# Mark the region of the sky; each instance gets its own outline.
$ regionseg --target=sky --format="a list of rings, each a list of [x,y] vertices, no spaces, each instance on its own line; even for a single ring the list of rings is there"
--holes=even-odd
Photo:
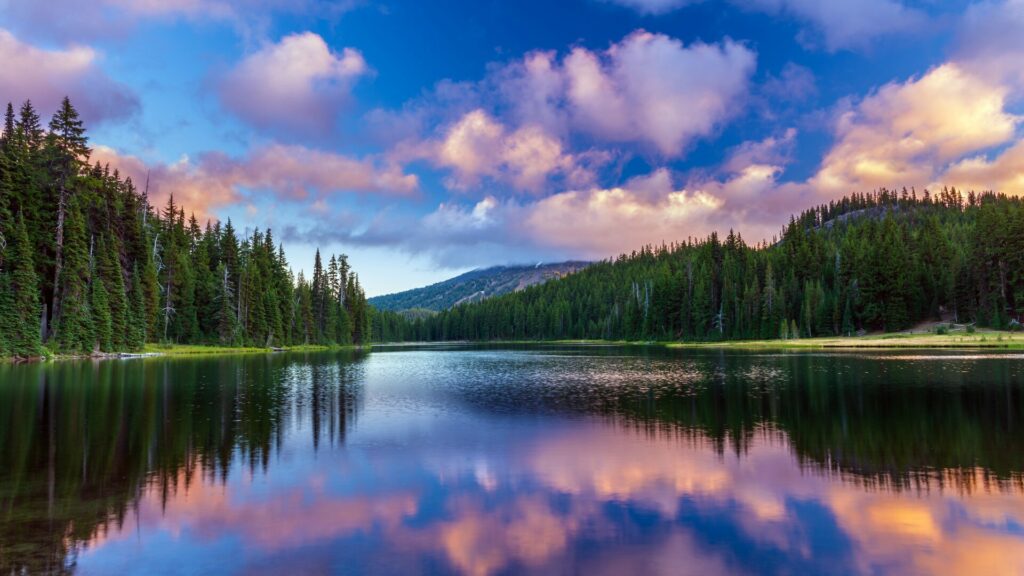
[[[963,1],[915,0],[93,0],[85,10],[78,0],[0,0],[0,100],[18,103],[30,98],[46,118],[68,94],[88,125],[94,160],[110,164],[141,185],[149,174],[151,201],[160,206],[170,194],[201,219],[231,220],[238,230],[271,229],[296,270],[311,270],[314,252],[347,253],[369,296],[430,284],[469,269],[490,265],[608,258],[640,247],[735,230],[751,243],[772,239],[793,213],[852,193],[887,188],[940,189],[944,186],[1024,195],[1024,0]]]

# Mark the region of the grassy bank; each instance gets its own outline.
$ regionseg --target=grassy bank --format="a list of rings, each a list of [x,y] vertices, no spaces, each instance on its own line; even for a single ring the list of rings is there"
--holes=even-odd
[[[361,348],[353,345],[345,346],[302,345],[273,349],[262,347],[239,347],[208,345],[153,344],[147,344],[143,350],[144,354],[155,354],[163,356],[192,356],[226,354],[262,354],[276,352],[312,352],[331,351],[349,349],[353,350]]]
[[[73,360],[127,357],[140,355],[181,357],[186,356],[258,354],[294,352],[313,352],[366,349],[370,348],[352,345],[346,346],[334,346],[304,345],[273,349],[262,347],[237,347],[210,345],[158,344],[147,344],[141,352],[129,353],[107,353],[92,355],[55,354],[44,348],[42,356],[30,358],[20,358],[0,357],[0,362],[31,362],[53,360]]]
[[[938,334],[923,332],[882,334],[853,337],[831,337],[784,340],[744,340],[709,342],[676,342],[573,339],[557,340],[529,340],[470,342],[466,341],[390,343],[380,345],[387,347],[471,344],[504,345],[535,345],[539,344],[558,345],[646,346],[658,346],[687,349],[794,349],[898,349],[909,348],[923,349],[936,348],[987,349],[1024,349],[1024,333],[1018,332],[980,330],[975,333],[958,332],[950,334]]]
[[[890,349],[913,348],[921,349],[934,348],[989,349],[1024,349],[1024,334],[1001,331],[979,331],[972,334],[963,333],[943,334],[917,333],[900,333],[854,337],[833,337],[786,340],[763,340],[698,343],[667,343],[669,347],[676,348],[797,349]]]

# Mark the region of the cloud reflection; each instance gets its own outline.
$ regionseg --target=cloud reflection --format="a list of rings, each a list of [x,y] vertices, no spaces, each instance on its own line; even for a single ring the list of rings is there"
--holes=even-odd
[[[845,573],[980,574],[1024,572],[1024,500],[1016,483],[985,486],[981,470],[974,493],[944,489],[892,491],[885,485],[865,485],[831,469],[803,467],[783,433],[762,429],[754,432],[744,452],[724,452],[703,436],[648,431],[605,421],[583,420],[558,428],[518,424],[480,456],[469,458],[458,446],[441,455],[402,451],[351,451],[296,453],[270,466],[265,473],[233,473],[224,484],[202,473],[169,494],[152,486],[141,497],[138,527],[127,523],[120,534],[94,540],[79,562],[92,567],[117,540],[132,540],[139,528],[151,539],[185,551],[204,546],[238,546],[249,564],[338,566],[340,553],[392,561],[404,571],[434,572],[439,562],[455,573],[484,576],[506,572],[580,572],[598,574],[723,574],[836,571]],[[314,465],[313,458],[332,458],[327,465]]]

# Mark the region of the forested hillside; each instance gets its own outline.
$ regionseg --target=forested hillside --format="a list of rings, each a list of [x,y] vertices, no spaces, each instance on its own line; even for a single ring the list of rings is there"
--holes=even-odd
[[[566,278],[415,321],[382,313],[375,316],[375,334],[385,341],[436,340],[543,339],[713,340],[811,337],[855,334],[860,331],[897,331],[927,320],[945,320],[1001,328],[1018,327],[1024,307],[1024,203],[1020,198],[945,190],[937,194],[882,190],[871,194],[858,194],[811,209],[792,219],[774,242],[750,246],[736,233],[662,246],[651,246],[592,266]]]
[[[577,262],[572,261],[552,264],[542,264],[527,266],[498,266],[474,270],[458,276],[426,287],[370,298],[369,302],[376,310],[397,311],[422,310],[441,311],[460,304],[474,302],[516,291],[579,271],[588,266],[589,262]]]
[[[331,257],[325,271],[318,252],[312,278],[293,277],[281,246],[276,244],[270,230],[240,237],[230,221],[202,224],[171,199],[159,210],[149,205],[146,191],[111,167],[92,164],[84,126],[67,98],[45,130],[31,103],[26,102],[17,114],[8,103],[0,145],[0,356],[39,357],[44,345],[56,353],[84,353],[140,350],[146,342],[244,344],[272,346],[307,343],[326,344],[361,343],[369,338],[369,309],[356,275],[350,269],[345,256]]]

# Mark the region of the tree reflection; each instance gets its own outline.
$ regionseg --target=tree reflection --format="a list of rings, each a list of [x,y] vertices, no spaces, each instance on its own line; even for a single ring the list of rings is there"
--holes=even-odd
[[[29,366],[0,366],[0,503],[0,573],[59,573],[72,570],[77,546],[112,528],[120,528],[144,491],[159,490],[165,502],[204,474],[207,480],[225,482],[233,462],[244,462],[252,472],[267,468],[272,453],[280,447],[288,424],[310,422],[314,445],[326,439],[332,444],[342,444],[360,406],[360,355],[355,353],[296,356],[257,356],[199,360],[58,363]]]
[[[701,373],[714,375],[671,393],[652,394],[626,390],[610,410],[605,410],[642,429],[710,438],[719,452],[746,453],[754,436],[782,435],[802,465],[821,472],[843,474],[849,481],[896,490],[954,489],[968,493],[980,488],[1024,491],[1024,385],[1016,374],[1019,369],[1012,360],[921,364],[843,355],[781,355],[767,358],[722,354],[702,360]]]

